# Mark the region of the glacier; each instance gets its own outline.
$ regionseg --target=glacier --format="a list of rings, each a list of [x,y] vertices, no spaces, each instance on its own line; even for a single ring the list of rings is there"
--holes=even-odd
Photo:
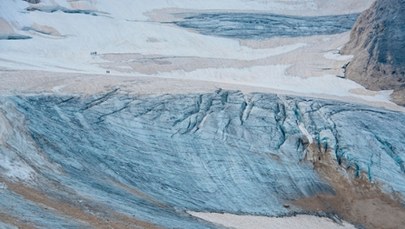
[[[318,35],[335,34],[342,33],[350,30],[358,17],[358,14],[339,15],[329,16],[316,16],[308,17],[258,13],[237,13],[218,12],[214,13],[200,13],[202,14],[182,13],[186,16],[181,20],[172,22],[181,27],[194,30],[205,35],[212,35],[230,38],[247,39],[266,39],[274,37],[297,37]]]
[[[371,182],[381,184],[385,192],[405,194],[405,172],[404,168],[405,146],[404,113],[361,105],[320,99],[261,93],[247,93],[219,89],[210,93],[152,95],[134,95],[116,88],[106,93],[93,95],[22,94],[0,97],[0,159],[10,163],[0,163],[0,171],[11,180],[28,183],[52,199],[71,204],[101,217],[106,217],[112,211],[126,214],[162,227],[175,228],[217,228],[218,226],[191,216],[186,211],[205,212],[225,212],[229,213],[270,216],[279,216],[307,212],[295,205],[288,208],[282,205],[293,200],[313,196],[320,193],[333,194],[334,189],[314,168],[308,150],[310,145],[317,145],[321,153],[330,154],[336,164],[352,173],[347,173],[354,178],[364,176]],[[25,199],[6,183],[0,190],[0,208],[10,214],[20,216],[40,227],[59,227],[65,225],[83,227],[87,225],[37,203]]]
[[[243,228],[242,221],[250,226],[265,221],[265,227],[281,226],[274,219],[281,216],[288,223],[298,219],[298,227],[306,218],[313,227],[322,227],[318,220],[326,220],[338,228],[346,221],[360,228],[397,228],[405,224],[404,108],[390,101],[392,91],[370,91],[350,80],[341,77],[352,56],[342,56],[340,50],[349,39],[349,31],[357,17],[374,0],[304,0],[282,1],[242,0],[213,1],[157,0],[148,2],[127,0],[114,1],[18,0],[0,2],[0,169],[0,228],[220,228],[228,226]]]

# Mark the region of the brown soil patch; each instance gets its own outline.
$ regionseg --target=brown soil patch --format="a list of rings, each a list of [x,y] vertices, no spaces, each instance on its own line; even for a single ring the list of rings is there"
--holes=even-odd
[[[0,212],[0,222],[6,223],[6,224],[15,226],[19,228],[31,229],[35,229],[35,227],[31,224],[27,222],[26,221],[15,217],[7,214],[5,213]]]
[[[132,228],[138,228],[155,229],[160,228],[150,223],[139,220],[118,212],[114,212],[113,210],[100,208],[99,206],[95,207],[86,204],[86,209],[64,201],[53,198],[31,187],[29,187],[22,183],[15,183],[3,180],[2,181],[7,185],[8,189],[22,196],[26,199],[36,203],[46,209],[55,211],[59,214],[75,219],[96,228],[115,228],[119,229]],[[10,218],[9,222],[14,225],[20,222]]]
[[[2,18],[0,18],[0,35],[10,34],[14,33],[14,31],[10,24],[5,20]]]
[[[367,228],[376,229],[389,228],[395,229],[404,228],[405,224],[405,209],[400,203],[399,198],[394,195],[391,196],[383,192],[377,183],[370,183],[364,173],[358,178],[354,178],[353,171],[346,170],[339,166],[331,156],[330,152],[324,152],[314,145],[309,146],[310,159],[313,163],[315,168],[321,176],[323,176],[336,191],[336,195],[328,195],[320,194],[309,198],[296,200],[292,203],[310,211],[322,211],[336,213],[345,220],[357,225],[362,225]]]
[[[151,196],[133,187],[131,187],[117,180],[113,179],[112,180],[112,184],[117,186],[121,188],[135,196],[142,199],[147,201],[152,204],[161,208],[168,208],[168,206]]]

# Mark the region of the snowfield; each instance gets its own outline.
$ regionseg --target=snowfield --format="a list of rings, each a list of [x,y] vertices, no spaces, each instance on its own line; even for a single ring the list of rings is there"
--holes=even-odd
[[[343,74],[341,67],[349,61],[348,57],[341,57],[335,53],[348,39],[348,34],[311,36],[301,39],[276,38],[255,40],[247,44],[239,40],[205,35],[179,27],[170,22],[178,21],[193,12],[250,12],[313,16],[357,13],[368,7],[371,1],[333,1],[328,4],[318,0],[294,1],[245,1],[241,0],[227,1],[156,1],[146,4],[140,1],[69,1],[59,0],[57,1],[42,1],[38,4],[29,4],[23,1],[9,1],[2,3],[0,10],[0,33],[31,37],[25,40],[0,40],[0,67],[5,69],[33,70],[95,74],[105,74],[107,70],[113,75],[164,77],[188,80],[195,80],[256,86],[270,89],[274,92],[283,91],[290,94],[298,93],[303,95],[344,100],[360,100],[366,103],[389,107],[395,106],[389,101],[389,91],[377,93],[369,92],[360,85],[334,76]],[[141,60],[134,58],[114,60],[104,58],[107,54],[136,54],[142,56]],[[157,69],[166,68],[150,74],[135,66],[134,62],[143,64],[149,62],[148,69]],[[198,64],[207,59],[214,64]],[[156,58],[166,59],[166,62],[157,62]],[[234,62],[229,66],[220,63]],[[189,70],[184,71],[184,65],[188,65]]]

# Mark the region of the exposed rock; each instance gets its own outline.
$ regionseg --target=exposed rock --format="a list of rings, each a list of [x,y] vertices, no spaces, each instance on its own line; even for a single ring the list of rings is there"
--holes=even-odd
[[[405,16],[405,0],[377,0],[374,4],[359,17],[352,31],[350,42],[341,51],[346,54],[354,54],[354,58],[346,67],[346,75],[350,78],[362,84],[366,87],[373,90],[395,90],[393,97],[394,101],[401,105],[405,105]]]
[[[355,225],[362,225],[358,228],[378,229],[383,228],[399,228],[399,225],[405,225],[405,208],[395,195],[390,195],[382,191],[379,183],[369,181],[366,174],[361,172],[358,179],[352,179],[346,175],[356,171],[351,168],[347,168],[338,165],[335,160],[327,150],[322,147],[313,145],[308,148],[310,153],[317,159],[313,161],[314,167],[333,187],[336,193],[333,195],[327,195],[321,194],[313,197],[296,200],[293,203],[308,210],[316,211],[333,212],[337,214],[341,217]]]

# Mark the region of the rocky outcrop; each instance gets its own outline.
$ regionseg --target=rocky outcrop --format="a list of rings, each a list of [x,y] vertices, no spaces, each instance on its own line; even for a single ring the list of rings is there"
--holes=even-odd
[[[349,43],[341,51],[346,54],[353,54],[354,58],[346,67],[346,76],[360,83],[371,90],[394,90],[393,99],[398,104],[405,105],[405,4],[405,0],[377,0],[374,4],[359,17],[353,29]]]

